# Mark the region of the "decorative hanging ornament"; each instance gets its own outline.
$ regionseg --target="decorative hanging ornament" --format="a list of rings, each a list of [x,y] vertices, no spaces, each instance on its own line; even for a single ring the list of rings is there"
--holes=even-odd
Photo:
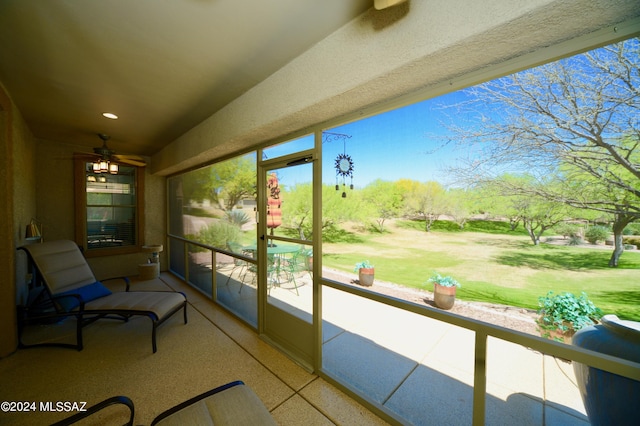
[[[273,236],[273,230],[282,224],[282,219],[281,206],[282,202],[281,193],[276,173],[271,173],[267,178],[267,227],[271,229],[271,233]]]
[[[353,190],[353,177],[354,165],[353,161],[349,155],[344,152],[343,154],[339,154],[336,158],[335,162],[336,176],[336,189],[338,192],[340,188],[339,181],[342,177],[342,184],[343,188],[342,197],[346,199],[346,177],[350,178],[350,189]],[[345,150],[346,152],[346,142],[345,144]]]

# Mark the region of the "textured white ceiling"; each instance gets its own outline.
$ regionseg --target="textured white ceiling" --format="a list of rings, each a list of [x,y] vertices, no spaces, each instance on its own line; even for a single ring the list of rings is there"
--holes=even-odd
[[[101,142],[95,134],[101,132],[111,135],[110,147],[122,153],[151,155],[260,82],[321,40],[371,7],[371,0],[54,0],[40,1],[2,0],[0,4],[0,78],[36,137],[85,146],[98,146]],[[120,118],[114,121],[103,118],[101,112],[115,112]]]

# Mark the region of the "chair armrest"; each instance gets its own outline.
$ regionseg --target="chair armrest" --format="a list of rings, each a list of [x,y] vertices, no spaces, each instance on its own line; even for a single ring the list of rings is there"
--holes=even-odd
[[[67,294],[63,295],[56,295],[51,297],[52,300],[58,309],[59,308],[64,312],[71,312],[76,309],[81,312],[84,311],[84,307],[85,303],[82,297],[78,294]],[[72,309],[67,309],[58,301],[66,298],[74,298],[78,300],[78,305]]]
[[[121,404],[128,407],[130,412],[129,420],[125,425],[129,426],[133,425],[135,411],[133,402],[128,397],[122,396],[116,396],[107,399],[86,409],[87,410],[78,413],[72,416],[55,423],[51,426],[63,426],[70,425],[84,419],[109,406],[116,404]]]
[[[101,280],[102,282],[114,280],[123,280],[125,283],[126,289],[124,290],[128,292],[130,288],[130,279],[127,277],[123,276],[121,277],[117,277],[109,278]]]

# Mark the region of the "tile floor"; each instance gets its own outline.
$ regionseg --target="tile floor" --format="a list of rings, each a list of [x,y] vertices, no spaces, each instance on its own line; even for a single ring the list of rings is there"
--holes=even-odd
[[[146,424],[161,411],[204,390],[228,381],[240,379],[252,387],[280,425],[380,425],[388,423],[322,378],[308,372],[260,339],[253,330],[213,303],[201,293],[167,273],[161,278],[173,288],[185,292],[192,307],[190,321],[211,330],[208,336],[192,335],[198,328],[183,326],[179,320],[163,325],[158,332],[159,353],[152,355],[146,341],[149,327],[133,320],[124,325],[98,322],[88,330],[86,346],[82,352],[57,349],[22,350],[0,361],[0,399],[53,400],[77,398],[79,390],[72,383],[82,383],[82,393],[108,397],[116,393],[130,395],[137,406],[136,424]],[[471,331],[325,287],[323,294],[324,318],[323,368],[330,377],[348,385],[404,424],[427,425],[471,425],[474,337]],[[490,338],[488,344],[486,425],[589,425],[574,380],[571,364],[498,339]],[[187,363],[178,367],[182,374],[174,380],[172,393],[150,394],[146,391],[159,376],[171,375],[170,350]],[[0,424],[50,424],[52,415],[29,416],[0,413]],[[98,346],[102,333],[113,333],[113,327],[125,327],[128,331],[118,334],[119,340],[104,347]],[[108,361],[122,365],[125,371],[114,375],[110,368],[94,368]],[[75,365],[70,374],[57,367],[68,362]],[[156,282],[135,283],[141,289],[152,289]]]
[[[472,424],[474,353],[474,333],[468,330],[325,287],[323,291],[323,369],[333,378],[347,385],[404,423],[420,425],[435,424]],[[486,424],[563,425],[589,425],[575,380],[571,364],[496,338],[490,338],[488,342]],[[308,284],[299,287],[299,295],[285,287],[273,287],[269,294],[283,306],[290,306],[291,313],[310,311],[307,294],[312,287]],[[255,306],[255,296],[249,296],[254,289],[245,287],[243,291],[244,302]],[[231,306],[243,306],[236,300],[228,300]],[[449,410],[433,410],[429,407],[449,407]]]
[[[81,351],[57,348],[36,348],[19,350],[0,361],[0,401],[88,401],[90,405],[114,395],[126,395],[134,401],[136,408],[135,425],[148,424],[160,412],[204,391],[234,380],[242,380],[253,389],[280,425],[383,425],[388,423],[323,379],[306,371],[259,338],[254,331],[208,300],[202,294],[168,275],[162,277],[172,287],[186,293],[190,303],[188,324],[183,324],[181,315],[174,316],[158,329],[158,353],[151,352],[149,320],[141,316],[126,322],[100,320],[85,329],[85,348]],[[46,412],[0,413],[0,425],[46,425],[66,417],[65,413]],[[166,289],[163,283],[154,281],[132,283],[132,290]],[[54,326],[57,332],[67,324],[42,326],[37,334],[48,336]],[[116,424],[103,421],[99,424]]]
[[[474,333],[468,330],[331,289],[325,289],[323,307],[342,306],[350,309],[325,310],[324,368],[333,376],[338,377],[402,419],[403,423],[421,425],[437,424],[456,425],[468,425],[472,423],[474,352]],[[571,364],[512,343],[489,337],[487,352],[487,380],[486,425],[589,425],[575,380]]]

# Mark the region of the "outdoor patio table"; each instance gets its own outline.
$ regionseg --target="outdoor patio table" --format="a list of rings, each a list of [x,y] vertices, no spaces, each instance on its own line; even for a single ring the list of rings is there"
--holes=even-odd
[[[267,254],[269,258],[270,266],[269,264],[270,269],[269,276],[274,284],[278,285],[282,283],[291,281],[293,275],[287,274],[286,263],[289,255],[295,254],[301,250],[301,246],[294,244],[278,244],[276,245],[269,245],[267,248]],[[254,253],[258,250],[256,245],[251,245],[249,246],[245,246],[241,249]],[[284,273],[284,280],[282,279]]]

